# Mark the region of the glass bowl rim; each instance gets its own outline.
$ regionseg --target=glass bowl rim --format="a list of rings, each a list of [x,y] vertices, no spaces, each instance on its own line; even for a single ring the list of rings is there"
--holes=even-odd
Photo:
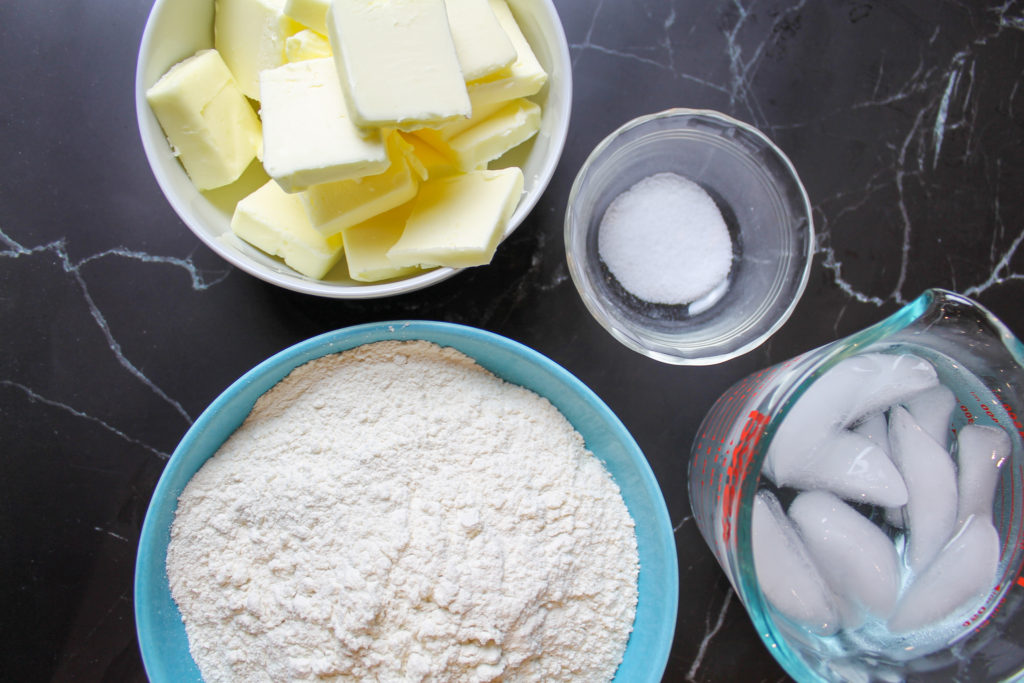
[[[563,233],[566,256],[571,278],[585,306],[595,320],[620,343],[641,354],[658,361],[676,365],[709,365],[721,363],[743,355],[763,344],[789,319],[803,295],[809,280],[816,242],[812,207],[805,187],[791,160],[766,134],[756,127],[721,112],[709,109],[678,107],[636,117],[619,126],[597,144],[580,167],[572,185],[566,207]],[[683,120],[702,119],[736,128],[755,139],[780,163],[785,174],[782,178],[798,191],[799,202],[796,206],[805,223],[807,246],[798,282],[791,301],[783,308],[772,323],[761,333],[733,349],[708,355],[687,355],[687,349],[662,343],[653,344],[620,323],[618,318],[605,309],[582,264],[584,256],[577,255],[573,245],[575,234],[588,230],[590,226],[577,226],[572,217],[574,207],[578,202],[584,180],[610,147],[624,135],[636,129],[664,119]],[[674,126],[681,129],[691,126]]]

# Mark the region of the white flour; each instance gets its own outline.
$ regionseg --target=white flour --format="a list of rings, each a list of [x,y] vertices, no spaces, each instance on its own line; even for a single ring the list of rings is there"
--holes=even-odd
[[[542,397],[496,378],[459,352],[424,342],[379,342],[302,365],[259,400],[248,419],[194,477],[181,496],[168,551],[167,570],[173,596],[183,616],[192,653],[206,681],[360,680],[364,681],[599,681],[612,679],[629,637],[636,606],[638,561],[633,524],[614,482],[563,416]]]

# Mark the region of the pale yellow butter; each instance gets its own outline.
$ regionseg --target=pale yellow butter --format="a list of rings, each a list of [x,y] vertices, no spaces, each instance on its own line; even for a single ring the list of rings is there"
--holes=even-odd
[[[411,153],[411,146],[397,133],[392,133],[386,139],[390,164],[387,170],[382,173],[365,177],[315,185],[300,193],[313,226],[324,236],[331,237],[347,227],[357,224],[409,201],[416,195],[419,184],[419,177],[411,168],[406,156]]]
[[[326,35],[327,31],[326,16],[331,0],[286,0],[283,11],[286,15],[321,34]]]
[[[504,106],[506,102],[494,102],[484,104],[478,107],[474,107],[472,115],[467,118],[459,118],[438,126],[421,128],[411,132],[411,135],[421,138],[436,149],[443,151],[448,150],[447,140],[465,131],[489,117]]]
[[[215,7],[214,36],[215,46],[234,75],[243,93],[253,99],[259,100],[259,71],[274,68],[285,63],[285,44],[287,37],[301,31],[303,26],[283,13],[285,0],[216,0]]]
[[[305,29],[287,38],[285,44],[285,60],[290,63],[319,58],[330,57],[332,53],[328,39],[323,35],[311,29]]]
[[[470,81],[482,78],[512,64],[517,56],[516,50],[491,8],[488,0],[445,0],[448,19],[454,44],[464,79]]]
[[[201,51],[173,66],[146,93],[147,100],[169,141],[193,183],[201,191],[223,186],[235,181],[261,152],[261,124],[218,52],[211,49]]]
[[[399,267],[392,264],[385,255],[400,237],[412,208],[412,201],[373,217],[364,222],[344,229],[341,233],[350,277],[356,281],[373,282],[411,275],[420,269],[416,267]]]
[[[518,99],[507,104],[483,121],[450,139],[448,145],[452,156],[461,170],[469,170],[481,167],[531,138],[539,131],[541,120],[541,111],[540,106],[526,99]]]
[[[384,126],[409,129],[470,115],[471,107],[452,39],[443,0],[334,0],[327,14],[328,34],[353,119],[359,126]]]
[[[381,173],[391,164],[379,130],[364,130],[356,127],[349,117],[333,60],[329,57],[288,64],[261,72],[261,113],[263,125],[263,163],[267,172],[286,192],[296,192],[313,185]]]
[[[482,79],[469,83],[467,87],[474,109],[489,103],[506,101],[518,98],[531,96],[539,92],[547,82],[548,76],[519,27],[508,5],[506,0],[489,0],[492,9],[516,50],[517,58],[508,68],[500,70]]]
[[[307,215],[304,204],[298,195],[286,193],[273,181],[269,181],[259,189],[241,200],[236,207],[230,223],[231,229],[237,236],[268,254],[281,257],[289,267],[311,278],[322,279],[340,259],[343,252],[341,239],[327,239],[313,227]]]
[[[423,183],[401,237],[387,252],[387,257],[394,266],[436,266],[467,267],[487,264],[491,259],[522,193],[523,175],[518,167],[496,170],[479,170],[429,181]]]
[[[402,133],[403,137],[412,147],[412,156],[425,172],[421,174],[421,179],[435,178],[453,174],[460,171],[451,156],[443,153],[415,133]]]

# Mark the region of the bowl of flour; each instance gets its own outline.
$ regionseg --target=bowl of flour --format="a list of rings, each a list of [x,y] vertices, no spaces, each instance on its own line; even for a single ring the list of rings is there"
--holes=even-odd
[[[603,402],[563,368],[529,348],[487,331],[447,323],[412,321],[361,325],[327,333],[282,351],[245,374],[212,403],[181,440],[155,489],[140,538],[135,581],[136,628],[147,673],[152,682],[254,680],[659,681],[673,640],[678,598],[677,558],[667,507],[648,463],[627,430]]]

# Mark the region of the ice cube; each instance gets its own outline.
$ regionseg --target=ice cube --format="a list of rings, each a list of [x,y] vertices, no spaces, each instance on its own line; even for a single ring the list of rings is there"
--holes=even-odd
[[[892,526],[899,529],[904,529],[906,524],[904,512],[904,506],[898,507],[887,507],[885,510],[885,521]]]
[[[839,629],[839,617],[834,597],[810,557],[803,543],[776,497],[767,490],[757,492],[754,502],[751,532],[754,560],[759,585],[766,598],[777,610],[795,622],[822,636],[832,635]]]
[[[944,448],[948,448],[952,417],[957,402],[953,392],[944,385],[940,384],[930,389],[919,393],[905,400],[903,404],[923,430],[931,436]]]
[[[900,473],[890,458],[876,443],[864,436],[849,430],[841,430],[827,437],[818,449],[818,457],[813,458],[791,469],[785,479],[776,483],[802,489],[826,489],[847,500],[892,507],[904,505],[908,499],[907,489]]]
[[[967,424],[960,430],[957,438],[958,486],[958,502],[957,521],[961,526],[969,515],[974,515],[991,517],[995,491],[1001,467],[1010,454],[1011,446],[1009,435],[1000,428],[974,424]]]
[[[957,514],[957,487],[956,474],[952,460],[947,451],[921,428],[907,410],[900,405],[890,411],[890,430],[889,435],[893,459],[902,474],[908,490],[908,500],[905,510],[908,542],[907,557],[910,568],[916,572],[923,570],[950,538],[955,530]]]
[[[851,428],[854,432],[870,440],[874,443],[888,455],[890,452],[890,448],[888,438],[888,424],[886,416],[884,412],[875,412],[861,419],[855,426]]]
[[[887,625],[891,632],[903,633],[919,629],[969,609],[977,601],[982,600],[996,578],[1000,552],[1000,543],[998,533],[987,516],[968,516],[961,530],[947,543],[927,569],[913,580],[904,593]]]
[[[842,360],[819,377],[796,401],[772,438],[766,457],[769,462],[767,469],[778,484],[783,485],[792,471],[800,469],[805,462],[820,455],[819,449],[830,436],[857,423],[864,416],[881,411],[939,383],[934,367],[917,356],[863,353]]]
[[[939,386],[938,376],[933,366],[925,360],[911,354],[902,354],[898,355],[877,353],[860,354],[860,358],[868,357],[875,365],[857,394],[852,410],[856,418],[888,408],[926,390]]]
[[[869,439],[878,445],[887,455],[892,454],[888,438],[888,421],[885,412],[877,412],[863,418],[851,430]],[[887,506],[885,510],[885,520],[892,526],[902,529],[904,525],[903,506]]]
[[[789,516],[794,522],[811,556],[834,593],[863,610],[882,618],[888,617],[895,605],[900,583],[899,561],[894,544],[877,526],[832,493],[824,491],[807,491],[798,495],[789,508]]]

